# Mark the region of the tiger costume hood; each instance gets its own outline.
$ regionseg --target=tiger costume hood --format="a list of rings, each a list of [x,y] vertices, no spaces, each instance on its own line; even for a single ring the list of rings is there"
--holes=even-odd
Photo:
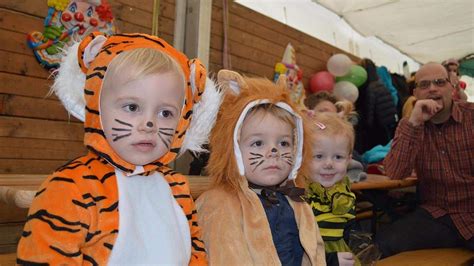
[[[297,184],[304,185],[304,177],[308,170],[304,162],[310,159],[311,155],[309,151],[310,144],[308,136],[304,136],[308,131],[303,129],[304,125],[302,116],[297,112],[295,107],[291,102],[284,75],[275,84],[268,80],[263,78],[244,78],[234,71],[222,70],[218,73],[218,82],[225,94],[217,119],[216,124],[212,130],[210,140],[211,149],[212,151],[207,169],[209,174],[212,178],[215,186],[222,186],[232,190],[236,190],[247,191],[248,183],[244,175],[244,167],[241,152],[239,146],[239,138],[243,121],[250,110],[254,107],[258,105],[270,103],[286,110],[293,116],[296,125],[295,130],[294,139],[295,147],[294,164],[287,180],[296,180]]]
[[[60,66],[52,89],[70,113],[84,122],[85,137],[84,142],[89,150],[87,154],[70,161],[44,180],[29,209],[29,215],[17,251],[17,264],[34,264],[103,265],[121,262],[125,264],[140,259],[145,263],[155,262],[166,256],[169,260],[185,262],[189,258],[189,265],[207,265],[207,260],[194,202],[189,189],[189,181],[185,176],[166,166],[185,150],[202,151],[201,145],[205,143],[216,118],[221,96],[212,81],[206,78],[206,71],[197,59],[191,60],[158,37],[144,34],[119,34],[107,37],[99,33],[92,33],[81,42],[70,47]],[[102,127],[99,105],[104,76],[111,61],[119,54],[137,48],[149,48],[162,51],[174,59],[183,70],[186,85],[180,117],[168,151],[161,157],[143,166],[133,165],[119,156],[108,143]],[[162,248],[164,236],[159,232],[166,232],[176,246],[164,243],[171,251]],[[147,246],[153,248],[151,252],[140,253]]]
[[[80,43],[75,44],[68,50],[59,70],[52,89],[58,96],[70,113],[84,122],[85,135],[84,142],[87,148],[105,159],[117,168],[128,173],[133,173],[135,169],[134,165],[122,159],[109,145],[103,131],[100,114],[99,100],[103,84],[103,80],[109,64],[116,56],[122,52],[140,48],[152,48],[164,52],[177,61],[183,71],[187,85],[185,89],[185,102],[181,110],[181,116],[175,131],[169,151],[160,158],[144,166],[144,172],[152,171],[160,166],[169,164],[180,154],[187,150],[198,152],[204,151],[200,146],[207,142],[207,137],[215,119],[220,101],[220,95],[211,79],[206,79],[206,70],[198,59],[190,60],[183,54],[158,37],[142,34],[119,34],[106,37],[101,33],[97,32],[89,35]]]

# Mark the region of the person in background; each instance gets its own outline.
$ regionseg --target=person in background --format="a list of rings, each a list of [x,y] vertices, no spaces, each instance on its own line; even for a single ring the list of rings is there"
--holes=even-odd
[[[453,100],[462,100],[466,101],[467,100],[467,96],[464,90],[466,88],[466,84],[462,81],[459,80],[459,62],[455,59],[452,58],[447,60],[442,63],[448,72],[448,77],[454,88],[453,93]]]
[[[337,97],[326,91],[320,91],[309,95],[304,101],[305,106],[310,110],[312,110],[316,112],[337,112],[336,102],[338,102],[338,101]]]
[[[409,95],[408,99],[405,102],[403,106],[402,113],[402,118],[408,117],[410,116],[413,109],[414,103],[416,102],[416,98],[413,94],[416,84],[415,83],[415,76],[416,72],[412,72],[412,74],[407,83],[410,97]]]
[[[392,97],[389,91],[381,82],[376,72],[376,64],[371,60],[366,58],[362,60],[360,64],[367,72],[367,81],[359,87],[359,96],[355,104],[355,109],[359,116],[359,122],[355,128],[356,134],[355,148],[361,155],[378,145],[386,145],[393,137],[398,120],[398,113]]]
[[[450,83],[448,71],[439,63],[428,63],[420,68],[415,77],[416,87],[413,92],[417,100],[409,117],[403,118],[399,123],[391,149],[384,161],[386,173],[390,178],[401,179],[411,175],[414,168],[418,179],[418,191],[421,204],[416,209],[377,234],[376,239],[384,257],[410,250],[464,246],[474,251],[474,103],[453,101],[452,94],[455,84]]]

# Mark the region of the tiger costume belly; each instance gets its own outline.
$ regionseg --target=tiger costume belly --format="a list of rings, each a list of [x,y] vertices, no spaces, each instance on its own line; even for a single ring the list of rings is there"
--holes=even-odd
[[[143,250],[135,249],[134,242],[143,240],[142,244],[153,250],[155,243],[147,243],[148,237],[156,236],[162,228],[174,228],[174,232],[154,241],[164,240],[158,246],[166,245],[175,249],[171,256],[179,254],[180,258],[168,257],[168,259],[181,265],[189,263],[206,264],[201,260],[200,253],[205,255],[203,242],[196,236],[200,234],[193,200],[189,192],[188,181],[186,177],[162,166],[157,172],[134,176],[144,180],[126,180],[130,182],[138,181],[134,188],[125,191],[120,189],[120,178],[133,178],[135,177],[117,176],[113,167],[96,155],[89,153],[88,155],[77,159],[64,166],[47,178],[40,188],[30,208],[26,224],[18,248],[18,258],[17,263],[35,265],[57,264],[92,265],[104,265],[118,258],[127,257],[136,264]],[[152,213],[136,217],[137,213],[124,213],[125,220],[120,218],[119,205],[120,193],[128,193],[148,185],[149,189],[139,198],[140,202],[129,203],[124,208],[136,208],[136,204],[143,205],[148,209],[155,208]],[[137,235],[125,224],[127,220],[138,226],[142,226]],[[154,204],[158,196],[168,202],[167,209],[159,209],[164,203]],[[175,217],[159,220],[155,218],[162,215],[161,210]],[[148,258],[156,263],[163,262],[163,258],[158,258],[153,254]],[[120,234],[121,230],[119,221],[124,223],[124,239]],[[147,239],[136,240],[136,237],[148,233]],[[161,193],[150,198],[146,195]],[[170,239],[174,239],[173,243],[169,243]],[[178,222],[170,225],[169,222]],[[147,178],[154,179],[150,182]],[[159,255],[163,251],[158,250]]]
[[[184,212],[173,197],[170,187],[161,174],[156,172],[148,176],[126,176],[120,171],[116,171],[118,184],[120,208],[119,217],[120,230],[109,261],[109,265],[128,264],[152,264],[158,262],[169,265],[187,265],[190,259],[191,251],[191,245],[190,232]]]

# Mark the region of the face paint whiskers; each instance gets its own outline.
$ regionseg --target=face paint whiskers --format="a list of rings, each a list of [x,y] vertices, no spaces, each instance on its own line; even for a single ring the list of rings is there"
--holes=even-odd
[[[259,166],[265,162],[264,157],[262,154],[254,153],[250,152],[250,155],[254,157],[250,157],[249,160],[253,161],[249,164],[251,165],[255,165],[254,169],[251,171],[255,171],[258,166]]]
[[[171,137],[172,139],[174,129],[172,128],[159,128],[158,131],[158,135],[160,139],[167,148],[168,149],[170,148],[171,142]]]
[[[249,164],[251,165],[255,165],[255,166],[252,171],[252,172],[254,171],[261,165],[265,162],[265,160],[262,154],[252,152],[249,154],[255,157],[250,157],[249,160],[253,161]]]
[[[114,136],[113,142],[117,141],[123,138],[131,136],[132,132],[132,128],[133,128],[132,124],[127,123],[123,121],[116,119],[115,120],[116,122],[127,127],[123,128],[119,127],[113,127],[112,130],[118,132],[122,132],[120,133],[115,133],[111,135]]]
[[[284,161],[291,166],[292,164],[293,166],[293,159],[290,152],[285,153],[281,154],[281,159],[282,157]]]

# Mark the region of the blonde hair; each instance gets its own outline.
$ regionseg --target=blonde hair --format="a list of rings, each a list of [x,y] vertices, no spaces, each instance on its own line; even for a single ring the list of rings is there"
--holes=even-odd
[[[312,130],[313,141],[317,141],[318,136],[328,136],[330,137],[341,136],[348,139],[349,143],[348,147],[349,153],[352,153],[354,146],[355,138],[353,125],[349,123],[346,119],[340,118],[337,114],[325,112],[326,113],[317,113],[309,119],[311,124],[310,126]]]
[[[266,115],[270,114],[273,115],[280,120],[290,125],[292,129],[294,129],[296,125],[295,126],[294,116],[290,113],[284,109],[279,107],[274,104],[266,103],[268,104],[261,104],[254,107],[247,113],[245,118],[244,121],[253,116],[257,114],[258,113],[264,113],[262,114]]]
[[[350,122],[354,121],[355,119],[357,122],[358,118],[358,115],[356,111],[354,110],[354,106],[352,102],[346,100],[342,100],[337,102],[336,101],[335,105],[338,113],[342,114],[342,117]]]
[[[118,76],[122,82],[127,82],[141,79],[152,74],[172,72],[173,73],[177,73],[183,83],[183,89],[185,86],[185,79],[184,72],[180,65],[170,56],[165,52],[149,48],[140,48],[123,52],[116,56],[110,63],[107,68],[106,74],[103,83],[103,87],[108,87],[113,84],[116,84]]]

